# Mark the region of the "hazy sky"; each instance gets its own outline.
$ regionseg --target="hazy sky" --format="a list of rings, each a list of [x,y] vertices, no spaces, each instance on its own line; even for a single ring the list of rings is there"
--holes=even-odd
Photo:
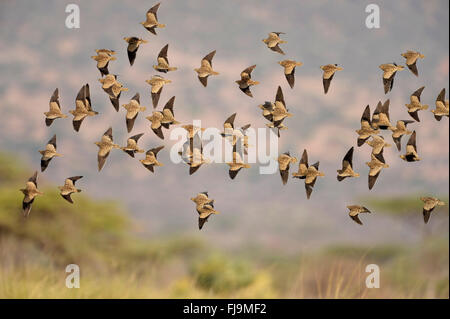
[[[425,84],[422,100],[433,108],[437,95],[449,83],[449,2],[444,1],[256,1],[166,0],[161,3],[157,18],[167,26],[154,37],[138,23],[145,20],[145,13],[155,3],[143,1],[0,1],[0,115],[3,120],[0,126],[0,149],[15,153],[21,160],[38,170],[40,150],[55,132],[58,137],[58,150],[66,156],[54,160],[43,176],[45,180],[60,184],[66,176],[85,175],[80,187],[99,198],[114,198],[125,203],[133,214],[143,221],[142,229],[151,232],[169,229],[175,232],[196,232],[197,218],[194,205],[189,199],[198,192],[208,190],[222,214],[208,222],[202,235],[212,240],[224,239],[237,244],[251,236],[254,241],[276,246],[286,240],[296,246],[364,237],[368,241],[407,238],[402,226],[376,214],[367,217],[365,228],[357,227],[347,216],[346,205],[356,203],[361,196],[399,194],[448,194],[449,132],[448,118],[436,123],[430,110],[420,113],[422,122],[411,126],[417,130],[418,151],[423,160],[417,163],[404,163],[394,145],[384,152],[390,168],[383,171],[372,191],[367,188],[367,167],[364,163],[370,160],[370,146],[355,149],[354,166],[362,177],[340,183],[336,182],[336,172],[346,151],[355,145],[361,112],[368,103],[373,110],[379,100],[391,99],[391,120],[409,119],[405,106],[412,92]],[[227,117],[237,111],[236,126],[251,123],[252,127],[263,127],[266,123],[257,106],[267,100],[274,101],[277,85],[282,86],[288,109],[295,115],[284,122],[290,128],[282,132],[278,149],[299,157],[307,147],[311,163],[319,160],[326,177],[318,180],[310,201],[306,200],[303,181],[292,179],[283,187],[279,175],[259,175],[257,165],[239,173],[235,180],[229,180],[226,164],[207,165],[190,177],[186,165],[169,163],[168,151],[175,141],[161,141],[151,131],[145,118],[151,111],[150,87],[144,82],[156,73],[152,67],[161,48],[168,43],[170,63],[180,69],[165,76],[173,81],[164,88],[159,104],[160,109],[171,96],[176,96],[175,115],[183,124],[199,118],[206,127],[220,127]],[[165,165],[152,174],[122,151],[113,151],[101,173],[97,173],[97,148],[94,144],[111,124],[115,141],[123,146],[126,142],[125,111],[115,112],[101,87],[95,61],[89,58],[99,48],[116,49],[118,60],[110,63],[109,71],[120,75],[120,80],[130,91],[122,93],[121,104],[127,103],[136,92],[141,93],[141,103],[149,108],[139,116],[132,134],[146,133],[140,142],[145,149],[165,144],[159,158]],[[101,115],[85,120],[79,133],[73,132],[71,119],[58,120],[49,128],[45,127],[43,114],[48,108],[48,101],[54,89],[59,88],[63,113],[73,108],[76,94],[84,83],[90,83],[93,106]],[[409,49],[421,51],[426,57],[418,62],[419,78],[406,69],[397,74],[392,92],[384,95],[379,64],[395,62],[405,64],[400,54]],[[218,50],[212,64],[221,75],[210,78],[207,89],[201,86],[193,69],[199,66],[201,58],[214,49]],[[252,76],[262,84],[252,87],[254,99],[244,95],[234,82],[242,70],[253,64],[257,65]],[[295,59],[304,63],[296,71],[296,86],[290,89],[277,62],[285,58]],[[284,57],[269,50],[261,41],[271,31],[285,31]],[[150,42],[141,46],[134,65],[129,67],[124,36],[141,36]],[[345,69],[334,76],[328,95],[323,94],[320,65],[337,63]],[[81,29],[66,29],[65,5],[75,3],[80,6]],[[381,14],[381,29],[367,29],[365,7],[371,3],[379,4]],[[389,133],[383,132],[386,140],[393,143]]]

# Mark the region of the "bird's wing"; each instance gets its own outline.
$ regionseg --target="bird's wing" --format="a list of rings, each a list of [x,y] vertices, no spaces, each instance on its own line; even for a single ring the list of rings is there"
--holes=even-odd
[[[241,77],[246,74],[247,74],[250,79],[251,77],[251,72],[255,69],[256,65],[251,65],[253,66],[248,67],[241,72]]]
[[[139,105],[140,103],[140,95],[141,94],[137,93],[130,99],[136,101]]]
[[[416,64],[417,61],[416,61],[412,64],[407,64],[407,66],[412,73],[417,76],[419,75],[418,72],[418,70]]]
[[[174,96],[169,99],[169,100],[165,105],[163,109],[166,110],[170,110],[171,114],[174,115],[173,106],[174,106],[175,96]]]
[[[151,94],[152,98],[152,103],[154,108],[156,108],[159,101],[160,96],[163,89],[163,88],[161,85],[159,89],[157,92],[153,92],[153,87],[152,90]]]
[[[112,142],[113,140],[112,131],[112,127],[109,127],[107,131],[104,131],[106,132],[102,135],[108,137]]]
[[[133,51],[131,51],[128,49],[127,48],[127,53],[130,65],[131,66],[133,65],[135,60],[136,56],[137,49]]]
[[[51,97],[49,102],[50,110],[59,111],[61,111],[61,109],[59,101],[59,93],[58,88],[56,88]]]
[[[334,72],[329,78],[325,78],[324,76],[323,81],[323,85],[325,95],[328,92],[330,85],[332,78],[333,80],[334,74]]]
[[[370,126],[371,124],[370,111],[370,107],[371,106],[367,105],[362,115],[361,119],[361,123],[365,122],[369,123]]]
[[[75,185],[76,181],[82,178],[84,176],[73,176],[66,179],[69,180],[70,180],[73,185]]]
[[[211,52],[205,56],[202,60],[202,61],[204,60],[208,61],[209,64],[212,68],[212,60],[216,52],[216,50],[215,50]]]
[[[208,76],[202,77],[198,76],[198,78],[201,83],[204,87],[207,87],[207,81],[209,74]]]
[[[278,43],[274,46],[269,48],[272,50],[283,55],[285,55],[284,51],[280,48]]]
[[[135,121],[137,117],[138,113],[136,111],[136,114],[131,119],[127,117],[126,118],[126,124],[128,133],[130,133],[132,131]]]
[[[160,139],[164,139],[164,136],[162,131],[162,127],[161,125],[157,128],[152,128],[152,130]]]
[[[402,135],[398,137],[394,137],[393,135],[393,140],[396,145],[397,149],[399,150],[397,151],[401,151],[401,141]]]
[[[370,191],[373,187],[380,173],[379,171],[376,175],[372,176],[369,173],[368,180],[368,185]]]
[[[408,113],[415,121],[420,122],[420,117],[419,119],[418,111],[410,112],[409,110]]]
[[[38,173],[36,170],[35,172],[28,180],[28,181],[33,183],[37,189],[37,177]]]
[[[167,57],[168,49],[168,44],[166,44],[160,51],[158,55],[158,58],[162,58],[166,60],[167,61],[168,61]]]
[[[224,128],[227,123],[230,124],[233,129],[234,129],[234,122],[236,115],[236,113],[233,113],[232,115],[228,117],[224,123]]]
[[[79,120],[75,120],[74,118],[73,123],[73,127],[76,132],[78,132],[82,123],[83,119],[84,121],[84,116],[83,118]]]
[[[416,138],[416,131],[413,131],[413,132],[410,137],[407,143],[407,145],[412,145],[415,150],[417,153]]]
[[[70,203],[73,204],[73,201],[71,197],[71,194],[61,194],[62,197]]]
[[[210,215],[206,216],[208,217],[203,218],[199,217],[198,220],[198,225],[200,231],[206,222],[207,222]]]
[[[348,164],[351,168],[353,164],[352,163],[354,147],[351,147],[346,154],[342,162],[343,169],[344,168],[345,168],[347,164],[348,162]]]
[[[238,172],[242,169],[240,168],[236,170],[232,170],[230,167],[229,172],[229,176],[232,180],[233,179],[237,176]]]
[[[83,87],[84,93],[85,102],[84,100],[85,107],[86,109],[90,111],[92,110],[92,107],[90,93],[90,89],[89,84],[85,84],[84,89]]]
[[[129,138],[135,141],[137,143],[140,138],[141,137],[145,134],[144,133],[140,133],[140,134],[135,135]]]
[[[308,156],[307,151],[308,150],[304,149],[299,165],[302,164],[304,164],[307,168],[308,166]]]
[[[98,159],[98,171],[100,171],[104,165],[108,156],[110,152],[109,151],[104,154],[105,155],[100,155],[100,151],[99,150]]]
[[[313,187],[309,184],[305,184],[305,188],[307,197],[307,199],[310,199],[311,193],[312,195]]]
[[[55,149],[57,148],[56,143],[56,135],[57,134],[53,135],[53,137],[49,140],[47,144],[48,144],[52,145]]]
[[[283,93],[281,87],[282,86],[278,86],[277,92],[276,94],[275,101],[277,101],[283,104],[284,107],[285,105],[285,103]]]
[[[31,210],[32,204],[34,202],[34,198],[29,201],[27,201],[25,200],[26,196],[23,201],[22,207],[23,209],[23,215],[27,218]]]
[[[387,78],[387,79],[383,77],[384,93],[387,94],[391,89],[393,85],[393,77],[389,78]]]
[[[294,73],[296,72],[294,72],[295,68],[291,73],[285,74],[286,79],[291,88],[293,88],[295,83],[295,77]]]
[[[151,150],[147,151],[147,153],[148,155],[151,151],[154,155],[156,159],[157,157],[158,152],[164,148],[164,146],[158,146],[160,147],[149,149]]]
[[[85,101],[86,97],[85,92],[86,94],[85,86],[83,86],[79,91],[77,94],[75,102],[76,108],[77,109],[84,109],[85,107]]]
[[[441,102],[445,105],[445,88],[443,88],[440,92],[436,100],[436,102],[440,101]]]
[[[160,3],[157,3],[157,4],[150,8],[147,12],[147,17],[150,14],[154,15],[154,16],[157,21],[157,11],[160,5]]]
[[[359,215],[357,215],[351,216],[350,214],[350,218],[356,222],[357,224],[362,225],[363,225],[363,224],[359,218]]]
[[[288,165],[285,170],[281,170],[280,168],[280,174],[282,181],[283,185],[286,185],[288,181],[289,173],[289,165]]]
[[[389,99],[385,101],[385,104],[384,102],[381,109],[381,113],[383,113],[387,116],[388,120],[390,119],[389,112],[390,99]]]

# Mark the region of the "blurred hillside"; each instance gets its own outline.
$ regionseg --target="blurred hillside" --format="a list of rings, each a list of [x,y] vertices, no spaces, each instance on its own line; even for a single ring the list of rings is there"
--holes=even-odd
[[[196,236],[164,236],[149,238],[142,235],[136,223],[117,201],[95,201],[85,192],[74,195],[74,206],[61,199],[55,186],[40,176],[37,183],[45,195],[37,198],[28,220],[21,216],[22,195],[18,190],[32,173],[11,156],[3,153],[0,157],[0,298],[201,298],[231,297],[252,298],[431,298],[449,298],[448,208],[437,210],[432,219],[447,227],[436,227],[419,241],[408,245],[389,244],[367,245],[363,243],[341,244],[336,242],[321,249],[300,253],[291,253],[281,250],[268,250],[257,246],[239,245],[232,250],[218,247],[215,243],[205,240],[202,233]],[[65,266],[70,263],[79,264],[81,271],[81,289],[69,289],[65,287]],[[381,287],[377,289],[365,289],[365,266],[372,263],[379,264],[381,271]],[[409,225],[420,232],[423,225]],[[367,216],[367,224],[372,216]]]

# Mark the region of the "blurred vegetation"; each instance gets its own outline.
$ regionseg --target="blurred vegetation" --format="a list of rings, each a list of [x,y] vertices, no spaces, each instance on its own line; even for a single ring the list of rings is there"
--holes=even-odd
[[[320,251],[288,256],[274,250],[251,249],[235,252],[217,251],[199,237],[175,237],[154,239],[150,240],[136,236],[135,226],[123,207],[118,202],[94,200],[82,193],[73,195],[75,204],[71,205],[61,198],[55,186],[45,183],[43,176],[39,176],[39,188],[46,194],[36,199],[29,218],[24,219],[21,212],[22,193],[18,190],[32,173],[6,154],[0,154],[0,298],[254,298],[449,298],[449,276],[448,231],[441,237],[434,236],[411,247],[388,245],[369,247],[358,245],[333,245]],[[376,262],[382,270],[380,289],[365,289],[365,265]],[[71,263],[79,264],[81,271],[81,289],[69,289],[65,287],[65,266]],[[415,198],[396,199],[403,204],[397,206],[397,201],[383,201],[383,210],[416,210],[420,205]]]

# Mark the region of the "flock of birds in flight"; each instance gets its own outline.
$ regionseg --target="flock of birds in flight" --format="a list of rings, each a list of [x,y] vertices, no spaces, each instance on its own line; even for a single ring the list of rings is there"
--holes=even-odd
[[[420,161],[416,144],[416,131],[407,130],[407,125],[421,121],[417,112],[428,109],[428,105],[422,104],[420,95],[425,87],[421,87],[410,96],[410,103],[406,104],[407,111],[413,120],[398,120],[395,126],[391,124],[389,113],[389,99],[383,103],[379,102],[372,115],[368,104],[361,117],[361,128],[356,130],[358,148],[367,143],[372,149],[371,160],[365,164],[369,167],[368,185],[371,190],[382,170],[389,167],[383,156],[384,148],[390,146],[379,133],[383,130],[390,130],[397,149],[401,152],[401,137],[410,134],[405,153],[399,157],[407,162]],[[244,163],[242,152],[247,155],[248,141],[246,130],[251,126],[249,124],[235,130],[234,123],[236,112],[225,121],[222,136],[233,144],[233,161],[229,163],[229,175],[233,180],[242,168],[250,168],[249,164]],[[119,111],[119,99],[123,91],[128,91],[108,69],[109,62],[116,60],[115,50],[99,49],[92,58],[97,62],[97,67],[102,77],[99,81],[115,110]],[[205,129],[189,124],[181,126],[187,131],[187,139],[179,153],[185,163],[189,165],[189,174],[195,173],[208,159],[203,156],[203,148],[200,133]],[[282,122],[293,115],[288,112],[281,87],[278,86],[274,102],[269,102],[259,105],[268,127],[276,129],[280,138],[280,130],[288,129]],[[110,127],[96,144],[98,148],[98,171],[102,169],[111,150],[119,148],[134,158],[136,153],[145,153],[137,144],[143,133],[128,137],[126,146],[122,147],[113,142],[112,128]],[[73,129],[78,132],[84,119],[100,114],[92,109],[89,84],[85,84],[78,92],[75,102],[75,109],[69,111],[73,116]],[[175,95],[165,105],[161,111],[154,110],[151,115],[145,118],[151,122],[151,129],[160,139],[164,139],[163,128],[168,129],[173,125],[182,124],[174,118],[174,109]],[[305,180],[306,195],[309,200],[318,177],[323,177],[324,173],[319,170],[319,161],[309,166],[307,149],[304,149],[297,171],[291,177]],[[214,207],[214,200],[209,198],[207,192],[202,192],[190,199],[195,203],[198,214],[198,225],[200,230],[210,216],[219,213]],[[24,216],[28,216],[36,196],[44,194],[37,188],[37,170],[21,190],[24,194],[23,205]],[[140,96],[137,92],[127,104],[121,105],[126,111],[125,121],[128,133],[132,131],[137,115],[147,109],[140,104]],[[204,57],[199,68],[194,69],[201,84],[206,88],[209,76],[220,75],[212,68],[215,49]],[[396,73],[405,68],[395,63],[380,64],[385,95],[392,90]],[[351,147],[342,159],[342,168],[336,171],[338,181],[361,176],[353,170],[353,157],[354,147]],[[49,111],[44,113],[46,126],[50,126],[54,120],[67,117],[61,110],[57,88],[49,100]],[[151,87],[151,93],[153,108],[157,108],[163,87],[172,82],[159,75],[153,75],[147,82]],[[252,98],[251,86],[258,85],[259,81],[253,81],[251,74],[257,65],[252,65],[241,72],[239,80],[235,81],[241,91]],[[63,156],[57,152],[56,135],[54,135],[41,152],[41,169],[43,173],[53,158]],[[165,27],[157,18],[158,3],[148,10],[145,21],[140,23],[150,32],[156,36],[156,29]],[[324,93],[327,94],[335,74],[344,69],[336,64],[321,65]],[[436,108],[431,111],[439,122],[443,116],[449,117],[449,101],[445,99],[445,89],[441,90],[435,102]],[[74,185],[83,176],[73,176],[66,179],[64,185],[59,187],[61,196],[72,204],[71,195],[82,191]],[[157,160],[158,152],[165,147],[160,146],[148,150],[140,161],[144,167],[153,172],[155,167],[164,165]],[[159,52],[154,70],[164,74],[178,69],[170,65],[168,57],[168,44]],[[283,185],[288,181],[290,164],[298,161],[287,152],[278,157],[279,169]],[[293,89],[295,82],[295,69],[303,64],[294,60],[283,60],[278,63],[284,68],[284,73],[289,86]],[[125,37],[130,67],[134,62],[140,45],[149,42],[137,37]],[[284,32],[271,32],[266,39],[262,40],[269,49],[280,54],[285,55],[279,45],[287,42],[279,38]],[[420,52],[408,51],[400,55],[405,58],[407,67],[414,75],[418,76],[417,61],[425,57]],[[436,206],[445,205],[442,201],[434,197],[422,197],[424,222],[428,222],[431,213]],[[368,208],[358,205],[349,205],[349,216],[357,223],[362,225],[359,213],[370,213]]]

